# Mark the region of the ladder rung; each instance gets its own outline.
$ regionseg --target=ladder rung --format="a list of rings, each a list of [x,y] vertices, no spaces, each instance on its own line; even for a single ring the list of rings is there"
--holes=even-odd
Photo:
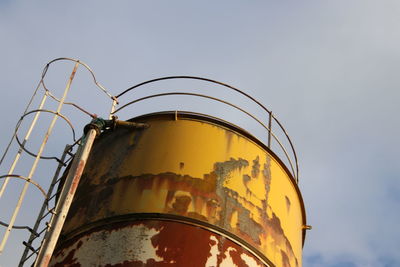
[[[34,255],[36,254],[37,255],[39,251],[40,247],[39,248],[26,257],[26,258],[20,261],[23,263],[25,262]]]
[[[37,251],[39,251],[35,249],[29,244],[25,241],[21,242],[32,251],[37,254]]]
[[[41,221],[51,213],[51,214],[55,214],[54,209],[53,207],[52,209],[48,210],[40,219],[39,221]]]
[[[39,236],[49,228],[47,226],[41,230],[38,234],[39,234]]]

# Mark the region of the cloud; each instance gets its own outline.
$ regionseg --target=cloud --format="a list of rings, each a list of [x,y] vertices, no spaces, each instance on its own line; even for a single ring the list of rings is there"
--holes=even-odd
[[[9,136],[39,78],[43,64],[54,57],[68,56],[82,59],[93,68],[102,84],[116,93],[140,81],[164,75],[189,74],[214,78],[242,88],[274,111],[287,129],[296,146],[300,161],[300,183],[306,204],[309,222],[314,228],[308,233],[305,247],[304,266],[395,266],[400,264],[397,223],[400,219],[398,212],[400,183],[398,179],[399,168],[397,162],[400,128],[397,117],[400,99],[398,67],[400,59],[398,51],[400,40],[400,4],[396,1],[353,0],[349,1],[310,1],[283,3],[268,1],[255,1],[248,3],[233,1],[190,3],[183,1],[165,2],[161,1],[141,2],[122,1],[117,5],[102,1],[59,3],[50,2],[32,3],[26,1],[2,2],[0,12],[0,34],[5,37],[0,44],[1,66],[0,89],[3,95],[0,108],[3,123],[2,136]],[[101,97],[86,87],[70,95],[91,109],[104,113],[103,104],[96,105]],[[218,94],[238,103],[248,106],[244,100],[235,98],[221,90]],[[0,144],[4,148],[6,141],[4,137]],[[183,84],[177,84],[178,89],[185,89]],[[192,88],[202,88],[199,83]],[[143,95],[147,89],[137,93]]]

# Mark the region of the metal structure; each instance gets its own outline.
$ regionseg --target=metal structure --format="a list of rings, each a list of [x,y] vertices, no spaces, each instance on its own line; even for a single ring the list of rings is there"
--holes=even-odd
[[[58,117],[63,104],[70,104],[94,118],[86,128],[84,135],[76,144],[78,151],[73,153],[70,145],[66,147],[63,158],[54,158],[60,163],[47,194],[42,187],[32,179],[32,174],[25,177],[10,172],[2,177],[6,179],[4,187],[9,179],[17,177],[37,186],[47,196],[34,228],[26,227],[31,233],[19,266],[38,255],[34,266],[301,266],[302,247],[307,228],[304,205],[298,186],[299,173],[296,152],[287,132],[273,114],[258,101],[241,90],[220,82],[200,77],[184,76],[163,77],[138,84],[114,96],[98,83],[91,71],[95,84],[111,99],[111,109],[108,120],[99,119],[79,106],[65,99],[78,65],[89,66],[76,60],[71,60],[76,63],[62,99],[54,98],[60,103],[54,114]],[[155,98],[161,101],[165,96],[194,97],[223,104],[244,114],[258,123],[266,131],[266,141],[262,141],[244,129],[220,118],[214,117],[208,114],[185,111],[162,111],[142,115],[126,121],[117,120],[116,115],[131,108],[138,103]],[[128,97],[128,93],[133,93],[140,88],[166,80],[189,80],[211,83],[221,88],[226,88],[249,100],[266,112],[266,119],[260,118],[241,106],[211,95],[185,91],[165,92],[138,97]],[[25,142],[15,138],[21,148],[18,153],[26,152],[41,159],[41,151],[33,153],[25,149]],[[40,85],[43,85],[46,98],[50,94],[43,81],[49,65],[55,61],[72,59],[58,59],[47,64]],[[68,155],[76,155],[60,179],[59,174],[65,166]],[[39,114],[45,110],[40,106],[32,111],[26,110],[22,118],[31,113]],[[2,222],[11,230],[6,233],[5,241],[14,225],[14,216],[9,223]],[[33,241],[45,235],[40,247],[33,247]],[[38,229],[45,217],[48,222],[42,231]],[[55,199],[57,206],[49,208],[48,202]],[[52,193],[57,184],[58,192]],[[284,142],[277,137],[283,135]]]
[[[110,98],[113,107],[116,101],[108,91],[98,82],[89,66],[78,60],[67,58],[59,58],[49,62],[44,68],[39,82],[25,110],[17,124],[11,139],[0,160],[0,166],[4,167],[9,162],[8,172],[0,175],[0,202],[3,207],[13,207],[9,215],[4,209],[0,213],[0,224],[2,228],[0,239],[0,260],[8,256],[3,253],[12,231],[24,231],[30,237],[22,243],[25,247],[19,266],[30,263],[39,250],[42,238],[49,227],[48,223],[55,210],[55,199],[60,190],[54,192],[60,180],[59,175],[71,160],[76,151],[76,147],[80,145],[80,140],[76,140],[74,127],[70,119],[61,113],[63,107],[67,105],[77,109],[86,116],[95,117],[95,115],[88,112],[77,104],[66,101],[69,92],[79,66],[87,70],[92,77],[95,85]],[[61,157],[53,156],[45,156],[43,152],[54,129],[58,118],[62,118],[72,130],[72,145],[67,145]],[[50,66],[60,62],[73,62],[73,68],[61,97],[56,97],[46,84],[46,78]],[[14,225],[23,205],[32,204],[25,200],[30,185],[35,186],[44,196],[43,205],[39,212],[36,222],[26,222],[22,225]],[[30,140],[36,133],[38,129],[37,125],[42,121],[43,114],[51,114],[52,118],[47,126],[40,125],[41,128],[48,127],[36,151],[31,151],[28,147]],[[50,176],[45,161],[56,161],[57,165],[53,179],[41,179],[43,172]],[[8,189],[14,180],[23,181],[22,188],[13,187]],[[14,199],[4,195],[10,192],[18,198]],[[28,128],[21,127],[23,122],[29,122]],[[53,110],[46,107],[50,107],[56,103],[56,108]],[[27,172],[25,176],[22,172]]]

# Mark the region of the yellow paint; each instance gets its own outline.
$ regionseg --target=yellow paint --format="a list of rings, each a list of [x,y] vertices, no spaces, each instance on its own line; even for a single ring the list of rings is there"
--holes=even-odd
[[[237,227],[238,221],[238,212],[236,211],[234,211],[231,216],[230,225],[232,229],[238,228]]]
[[[163,116],[154,116],[147,119],[150,127],[142,132],[136,132],[121,134],[116,138],[103,136],[95,143],[94,152],[89,160],[85,175],[100,192],[109,184],[113,189],[112,196],[107,196],[102,205],[98,207],[98,213],[90,217],[84,207],[66,223],[64,232],[69,232],[91,221],[95,221],[110,216],[132,213],[170,213],[205,221],[232,232],[258,249],[277,266],[284,266],[285,260],[292,266],[301,266],[302,244],[302,227],[305,222],[301,198],[297,192],[296,185],[279,162],[265,149],[250,139],[231,129],[225,128],[202,119],[182,118],[175,120],[171,117]],[[288,213],[286,196],[290,201],[290,208]],[[217,184],[213,183],[217,177]]]

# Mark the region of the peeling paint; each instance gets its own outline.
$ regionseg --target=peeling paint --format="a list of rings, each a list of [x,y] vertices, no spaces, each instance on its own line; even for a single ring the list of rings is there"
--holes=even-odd
[[[290,199],[289,200],[288,196],[285,196],[287,210],[288,214],[290,212],[290,208],[291,204]]]
[[[288,264],[293,267],[301,265],[301,222],[288,220],[295,217],[300,207],[297,194],[288,176],[270,154],[253,143],[231,131],[224,130],[214,125],[209,128],[210,134],[200,135],[196,129],[192,129],[197,122],[192,122],[188,129],[195,137],[184,140],[176,137],[176,132],[157,128],[158,122],[154,121],[151,127],[143,131],[130,132],[123,130],[117,130],[100,137],[93,150],[93,157],[89,159],[87,169],[85,169],[63,231],[64,237],[59,242],[59,246],[67,244],[83,231],[84,227],[107,218],[137,213],[154,213],[178,215],[205,222],[219,227],[243,240],[274,261],[277,266]],[[209,236],[202,242],[208,245],[207,255],[203,256],[203,266],[220,266],[231,261],[246,266],[252,262],[235,247],[228,248],[221,237],[215,239]],[[166,264],[171,264],[178,259],[169,256],[174,251],[168,251],[167,244],[157,244],[156,255]],[[150,238],[152,242],[164,242],[164,237],[159,233]],[[187,121],[179,120],[167,127],[183,127]],[[114,262],[112,266],[128,266],[128,262]],[[287,231],[288,227],[297,227],[299,232]],[[66,258],[70,253],[65,251],[59,254]],[[205,123],[201,123],[201,127],[210,127]],[[175,240],[174,235],[170,235],[169,240]],[[181,229],[176,228],[174,232],[178,233]],[[167,251],[158,250],[163,246]],[[216,138],[210,140],[211,134]],[[151,229],[161,230],[155,226]],[[152,260],[156,267],[157,261]],[[216,137],[219,133],[222,139]],[[212,142],[212,146],[207,145]]]
[[[186,214],[188,210],[188,208],[192,200],[190,196],[175,196],[174,201],[173,205],[172,203],[172,208],[174,208],[170,211],[173,213],[180,214]]]
[[[260,169],[259,156],[257,156],[255,160],[253,160],[252,170],[251,174],[253,178],[255,178],[259,175],[260,171]]]
[[[281,249],[282,261],[282,267],[290,267],[290,262],[288,257],[286,253],[282,250]]]
[[[72,266],[79,263],[82,266],[98,266],[105,263],[112,265],[123,263],[127,259],[144,263],[148,262],[149,260],[160,261],[164,259],[158,256],[152,242],[152,238],[159,233],[157,230],[149,228],[144,225],[134,225],[131,227],[123,228],[116,231],[98,231],[82,238],[73,246],[63,250],[63,253],[58,255],[53,260],[54,266]],[[64,259],[57,261],[61,254],[68,255]]]
[[[218,240],[215,236],[210,236],[210,246],[211,244],[210,250],[210,254],[205,265],[205,267],[215,267],[217,266],[218,258],[217,258],[219,253]]]
[[[254,258],[247,255],[247,254],[244,253],[240,255],[241,259],[246,263],[246,265],[250,267],[250,266],[259,267],[264,267],[258,263]]]
[[[224,267],[243,266],[253,267],[266,266],[258,259],[236,244],[219,235],[200,228],[175,222],[157,221],[143,221],[129,223],[113,224],[117,227],[111,230],[109,226],[104,229],[100,229],[83,234],[68,246],[62,247],[57,255],[52,260],[50,266],[54,267],[65,266],[146,266],[154,266],[158,267],[169,266],[185,267],[189,265],[195,267]]]
[[[248,161],[244,159],[240,158],[237,160],[233,158],[230,158],[230,160],[223,162],[216,162],[214,166],[214,171],[217,176],[221,179],[220,181],[221,183],[226,180],[229,180],[231,177],[231,172],[236,169],[242,170],[241,169],[248,166]]]
[[[171,173],[133,177],[129,176],[109,179],[106,184],[94,185],[87,184],[82,186],[81,191],[90,192],[85,194],[80,194],[69,216],[77,217],[72,212],[79,214],[85,214],[87,222],[91,221],[93,216],[97,216],[99,212],[96,208],[103,203],[108,206],[114,194],[111,186],[121,184],[120,188],[128,188],[134,185],[140,192],[157,192],[156,188],[161,184],[165,184],[170,189],[166,195],[162,212],[186,216],[213,223],[237,234],[255,246],[260,246],[262,235],[270,235],[276,244],[287,252],[291,257],[295,257],[290,244],[284,233],[279,220],[273,212],[269,216],[266,211],[268,207],[267,201],[262,202],[266,205],[263,209],[257,208],[257,215],[264,219],[260,221],[256,220],[255,214],[247,206],[252,204],[232,190],[222,185],[224,180],[228,180],[233,172],[247,166],[247,161],[240,159],[236,160],[232,158],[228,162],[215,163],[215,171],[204,175],[204,179]],[[265,188],[269,191],[270,172],[265,169],[266,163],[262,172],[265,180]],[[203,210],[203,206],[207,211],[205,217]],[[197,205],[193,204],[195,197]],[[105,216],[111,216],[114,214],[110,213]]]

